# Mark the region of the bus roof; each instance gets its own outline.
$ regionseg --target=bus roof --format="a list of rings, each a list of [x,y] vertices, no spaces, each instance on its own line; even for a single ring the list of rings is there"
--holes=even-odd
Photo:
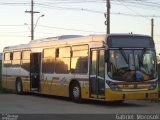
[[[64,35],[60,36],[52,37],[41,39],[33,40],[31,41],[27,44],[22,44],[13,46],[9,46],[4,48],[4,51],[15,51],[19,49],[29,49],[35,47],[51,46],[58,45],[65,45],[80,44],[84,44],[90,42],[103,42],[103,41],[105,42],[106,37],[113,36],[137,36],[150,37],[150,36],[138,34],[111,34],[107,35],[103,34],[101,35],[90,35],[86,36],[78,35]]]
[[[11,50],[15,51],[21,49],[28,49],[29,47],[29,45],[27,44],[20,44],[18,45],[12,46],[8,46],[4,48],[4,51],[11,51]]]
[[[49,46],[60,45],[81,43],[85,43],[93,41],[93,42],[97,42],[104,41],[105,39],[105,35],[91,35],[87,36],[77,35],[64,35],[60,36],[52,37],[41,39],[33,40],[28,43],[29,44],[21,44],[13,46],[8,46],[3,49],[3,51],[7,52],[8,51],[15,51],[20,49],[24,50],[25,49],[31,49],[33,47]]]
[[[31,48],[34,47],[46,46],[57,45],[68,45],[75,44],[79,43],[79,44],[83,43],[94,42],[100,42],[104,41],[106,36],[104,35],[97,35],[81,36],[77,36],[77,35],[74,37],[70,37],[69,35],[69,38],[66,38],[66,36],[61,36],[50,38],[48,38],[36,40],[29,41],[31,42],[29,44]]]

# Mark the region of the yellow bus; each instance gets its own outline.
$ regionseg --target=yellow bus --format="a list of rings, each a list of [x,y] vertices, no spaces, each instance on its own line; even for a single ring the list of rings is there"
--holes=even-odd
[[[50,95],[70,97],[74,102],[79,102],[83,99],[88,99],[106,101],[121,101],[128,100],[151,99],[158,99],[158,82],[155,46],[152,38],[148,36],[144,35],[124,34],[111,34],[109,35],[92,35],[88,36],[68,35],[30,41],[28,44],[13,46],[9,47],[5,47],[3,51],[2,68],[2,82],[3,88],[16,90],[17,94],[22,94],[24,92],[31,92]]]

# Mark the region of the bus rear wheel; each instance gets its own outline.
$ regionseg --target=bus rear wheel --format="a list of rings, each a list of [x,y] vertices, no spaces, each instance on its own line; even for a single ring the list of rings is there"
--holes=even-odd
[[[72,85],[71,93],[71,97],[74,102],[79,103],[81,102],[81,91],[80,86],[78,82],[74,82]]]
[[[17,81],[16,79],[16,93],[19,94],[23,94],[23,91],[22,82],[19,78]]]

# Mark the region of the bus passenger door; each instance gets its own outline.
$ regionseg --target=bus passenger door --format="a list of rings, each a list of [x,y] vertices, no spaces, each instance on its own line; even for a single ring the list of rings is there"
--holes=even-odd
[[[103,99],[105,98],[104,94],[105,96],[105,63],[104,56],[105,50],[103,49],[91,49],[90,70],[90,83],[89,81],[90,89],[90,97],[93,98],[99,99]]]
[[[40,76],[41,62],[41,53],[31,53],[30,60],[30,87],[31,91],[39,91],[40,85]]]

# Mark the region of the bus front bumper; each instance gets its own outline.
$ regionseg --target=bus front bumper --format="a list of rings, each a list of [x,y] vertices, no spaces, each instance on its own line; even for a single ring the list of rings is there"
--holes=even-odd
[[[110,89],[106,89],[105,92],[105,94],[106,98],[105,96],[106,101],[110,101],[125,100],[154,100],[158,99],[158,89],[145,91],[134,91],[128,92],[118,91],[114,91]]]

